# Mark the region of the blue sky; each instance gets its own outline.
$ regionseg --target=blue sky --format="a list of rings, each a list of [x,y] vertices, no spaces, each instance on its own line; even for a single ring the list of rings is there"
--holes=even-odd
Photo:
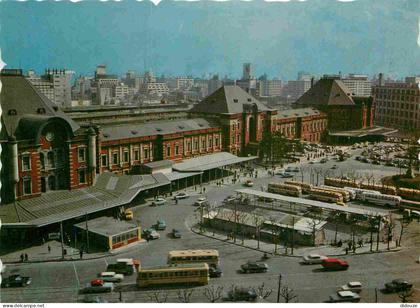
[[[247,2],[186,2],[164,1],[157,6],[147,1],[140,2],[130,1],[100,3],[96,1],[71,2],[0,2],[0,44],[3,60],[9,68],[20,67],[26,70],[31,68],[40,73],[46,68],[65,68],[74,70],[78,74],[92,74],[97,64],[106,64],[110,73],[122,74],[131,68],[142,73],[145,67],[158,74],[175,75],[192,74],[199,77],[206,73],[218,73],[222,76],[241,77],[243,62],[253,62],[256,76],[266,73],[271,77],[279,77],[285,80],[295,79],[298,71],[304,70],[315,74],[332,73],[364,73],[372,75],[380,72],[397,77],[420,73],[420,48],[417,44],[420,13],[420,1],[361,0],[345,3],[332,0],[309,0],[305,2],[270,3],[261,1]]]

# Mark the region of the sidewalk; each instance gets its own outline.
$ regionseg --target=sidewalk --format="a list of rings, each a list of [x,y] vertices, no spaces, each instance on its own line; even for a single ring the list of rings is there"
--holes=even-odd
[[[275,244],[260,241],[258,249],[258,241],[253,239],[243,239],[239,236],[238,236],[235,243],[232,239],[228,240],[226,234],[219,233],[205,230],[201,233],[197,225],[196,225],[190,229],[194,232],[194,233],[235,245],[258,251],[264,253],[275,254]],[[346,255],[344,246],[340,247],[335,247],[328,245],[313,247],[295,247],[292,256],[291,252],[291,248],[280,245],[277,245],[277,255],[280,255],[292,257],[301,257],[313,253],[329,256],[344,256]],[[370,251],[370,244],[366,244],[362,247],[358,247],[355,253],[349,250],[348,255],[354,255],[376,253],[393,252],[400,251],[402,247],[395,247],[392,242],[388,251],[387,247],[387,243],[379,242],[379,251],[376,251],[376,243],[373,244],[373,252]]]
[[[38,263],[43,262],[73,261],[98,259],[105,257],[112,256],[127,252],[127,251],[145,243],[145,239],[131,244],[115,250],[104,252],[83,253],[83,257],[81,260],[79,250],[64,244],[64,248],[67,252],[63,260],[62,255],[61,243],[57,241],[49,241],[42,245],[29,247],[29,248],[16,251],[0,256],[0,258],[4,264]],[[20,262],[20,255],[26,253],[28,256],[28,261]],[[49,253],[48,246],[52,249]]]

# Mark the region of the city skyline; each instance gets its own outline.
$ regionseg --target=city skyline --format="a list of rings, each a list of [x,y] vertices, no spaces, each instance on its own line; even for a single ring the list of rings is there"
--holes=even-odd
[[[378,1],[342,3],[327,1],[316,1],[314,6],[309,6],[304,3],[241,3],[235,2],[223,3],[209,2],[197,3],[163,2],[156,6],[149,2],[133,3],[109,3],[99,6],[92,3],[27,3],[9,2],[3,3],[0,12],[2,31],[0,42],[2,49],[2,60],[7,64],[6,68],[33,69],[38,72],[43,72],[45,68],[66,68],[76,71],[76,75],[90,75],[98,63],[106,64],[110,72],[121,76],[130,69],[139,72],[151,70],[157,75],[191,75],[200,77],[207,73],[238,79],[242,76],[242,63],[249,62],[253,64],[256,78],[265,73],[271,78],[295,81],[298,71],[307,71],[314,75],[358,73],[372,76],[381,72],[394,79],[417,74],[420,61],[417,42],[418,18],[414,13],[418,6],[415,1],[384,4]],[[29,36],[27,29],[32,29]]]

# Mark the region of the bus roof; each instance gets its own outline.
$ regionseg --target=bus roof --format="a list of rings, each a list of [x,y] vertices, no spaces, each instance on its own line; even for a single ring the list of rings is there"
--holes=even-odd
[[[160,266],[148,268],[141,268],[140,267],[139,272],[144,272],[163,271],[176,271],[182,269],[208,269],[209,267],[207,263],[194,263],[192,264],[179,264],[172,266]]]
[[[174,257],[193,256],[215,256],[213,255],[219,256],[219,252],[216,250],[208,249],[210,250],[178,250],[170,251],[168,255],[170,257]]]

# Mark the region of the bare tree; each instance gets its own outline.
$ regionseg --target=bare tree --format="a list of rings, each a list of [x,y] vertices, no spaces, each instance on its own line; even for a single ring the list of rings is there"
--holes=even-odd
[[[220,299],[222,298],[223,292],[223,288],[222,286],[218,286],[213,285],[206,287],[203,292],[204,296],[212,303],[214,303]]]
[[[402,303],[410,303],[411,301],[411,299],[414,293],[413,289],[409,290],[405,290],[397,293]]]
[[[273,291],[273,289],[267,288],[263,282],[262,284],[254,288],[253,288],[256,293],[260,298],[265,299],[269,297]]]
[[[391,220],[386,220],[385,223],[384,228],[385,226],[385,231],[387,238],[387,250],[390,250],[390,242],[392,238],[393,234],[393,230],[395,229],[395,223],[390,219]]]
[[[256,230],[255,236],[257,240],[257,249],[261,248],[260,247],[260,235],[261,227],[263,226],[265,219],[261,216],[256,213],[252,213],[252,220],[255,226],[255,232]]]
[[[246,222],[248,218],[248,213],[244,212],[236,212],[236,221],[238,225],[239,232],[237,232],[242,234],[242,246],[244,243],[244,225]]]
[[[278,220],[274,217],[270,217],[269,220],[270,222],[273,239],[275,245],[274,250],[274,254],[277,254],[278,246],[278,245],[280,241],[280,234],[281,230],[277,225],[276,227],[277,221]]]
[[[400,226],[400,233],[398,241],[398,246],[401,246],[401,243],[403,235],[406,233],[408,225],[409,225],[411,221],[411,217],[409,216],[403,216],[400,220],[399,218]]]
[[[178,300],[183,303],[189,303],[194,290],[192,289],[181,289],[183,290],[179,290],[177,293]]]
[[[369,216],[368,220],[370,235],[370,251],[373,251],[373,233],[376,232],[377,232],[377,237],[379,237],[379,231],[380,233],[379,227],[380,229],[381,216],[375,215],[373,216]],[[380,241],[377,238],[378,242]]]
[[[280,290],[280,296],[284,299],[285,303],[298,302],[298,296],[293,292],[295,291],[287,286],[283,286]]]
[[[148,295],[149,299],[153,302],[158,303],[166,303],[168,298],[169,293],[165,291],[159,290],[160,291],[155,291],[149,294]]]
[[[310,221],[308,223],[312,231],[312,245],[315,246],[316,236],[317,227],[323,222],[322,209],[317,207],[310,207],[308,216],[310,219]]]

